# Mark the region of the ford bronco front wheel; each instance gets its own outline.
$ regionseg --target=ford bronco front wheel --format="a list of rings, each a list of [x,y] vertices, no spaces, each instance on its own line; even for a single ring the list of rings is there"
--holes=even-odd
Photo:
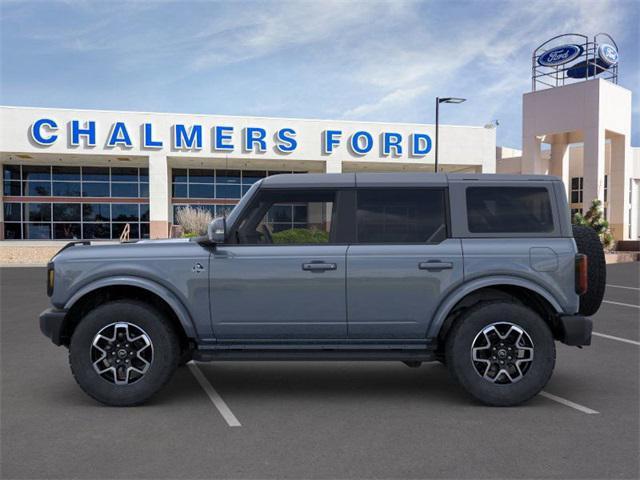
[[[176,368],[180,357],[179,342],[171,324],[159,311],[144,303],[131,300],[121,300],[103,304],[88,313],[79,323],[72,335],[69,350],[69,360],[72,372],[80,387],[94,399],[111,406],[131,406],[143,403],[168,382]]]
[[[538,314],[522,305],[503,301],[481,303],[465,312],[455,323],[446,339],[445,352],[448,367],[453,377],[475,398],[485,404],[493,406],[513,406],[525,402],[540,392],[551,376],[555,363],[555,346],[552,334],[548,326]]]

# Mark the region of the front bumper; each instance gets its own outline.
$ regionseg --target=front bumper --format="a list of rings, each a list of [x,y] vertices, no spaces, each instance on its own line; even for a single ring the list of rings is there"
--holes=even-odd
[[[592,322],[591,318],[578,315],[564,315],[559,317],[560,329],[560,336],[559,340],[563,343],[572,346],[583,346],[591,344],[592,328]]]
[[[58,346],[63,344],[68,340],[65,335],[65,319],[67,314],[67,310],[61,310],[53,308],[49,308],[41,313],[39,317],[40,329],[43,334],[47,337],[50,338],[53,343]]]

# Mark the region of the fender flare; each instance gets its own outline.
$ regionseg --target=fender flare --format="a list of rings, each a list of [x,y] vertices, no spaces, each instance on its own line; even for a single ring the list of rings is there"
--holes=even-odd
[[[561,305],[557,300],[549,291],[532,281],[517,277],[507,276],[493,276],[491,277],[480,278],[464,284],[449,294],[440,304],[427,331],[427,338],[437,338],[444,323],[450,312],[458,302],[468,295],[480,289],[493,286],[506,285],[522,287],[535,292],[548,301],[558,314],[563,311]]]
[[[183,304],[171,291],[155,282],[144,278],[132,276],[114,276],[93,281],[75,292],[65,304],[64,309],[68,311],[82,298],[86,295],[98,289],[111,286],[130,286],[144,289],[162,298],[169,306],[176,315],[188,338],[197,338],[195,327],[191,316]]]

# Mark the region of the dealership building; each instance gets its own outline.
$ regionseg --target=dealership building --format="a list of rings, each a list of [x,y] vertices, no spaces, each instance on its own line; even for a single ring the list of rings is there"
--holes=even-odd
[[[434,125],[265,118],[13,107],[1,107],[0,163],[3,169],[1,235],[2,239],[118,239],[128,223],[131,238],[161,238],[169,235],[177,207],[190,205],[208,209],[216,216],[233,207],[254,182],[266,176],[281,173],[383,171],[425,172],[434,170]],[[441,125],[439,129],[439,172],[495,173],[495,130],[491,128]]]
[[[571,34],[550,39],[535,50],[532,59],[532,91],[523,95],[523,124],[522,151],[496,146],[495,126],[439,126],[437,134],[435,125],[157,113],[15,107],[0,107],[0,166],[2,170],[0,221],[0,240],[120,239],[125,231],[130,239],[167,237],[171,235],[177,209],[191,204],[219,216],[233,207],[252,184],[267,175],[296,172],[433,172],[437,153],[439,172],[478,173],[552,174],[563,178],[572,212],[586,210],[594,199],[600,199],[616,240],[639,240],[640,232],[640,150],[630,145],[632,92],[618,85],[617,47],[609,35],[599,34],[592,38]],[[306,221],[292,217],[292,224]]]

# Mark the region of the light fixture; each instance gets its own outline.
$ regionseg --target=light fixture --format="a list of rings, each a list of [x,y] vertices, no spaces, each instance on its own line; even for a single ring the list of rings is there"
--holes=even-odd
[[[439,143],[438,139],[439,133],[439,107],[440,103],[444,103],[459,104],[465,102],[466,100],[465,98],[455,97],[436,97],[436,115],[435,138],[435,159],[434,172],[437,173],[438,169],[438,151]]]

